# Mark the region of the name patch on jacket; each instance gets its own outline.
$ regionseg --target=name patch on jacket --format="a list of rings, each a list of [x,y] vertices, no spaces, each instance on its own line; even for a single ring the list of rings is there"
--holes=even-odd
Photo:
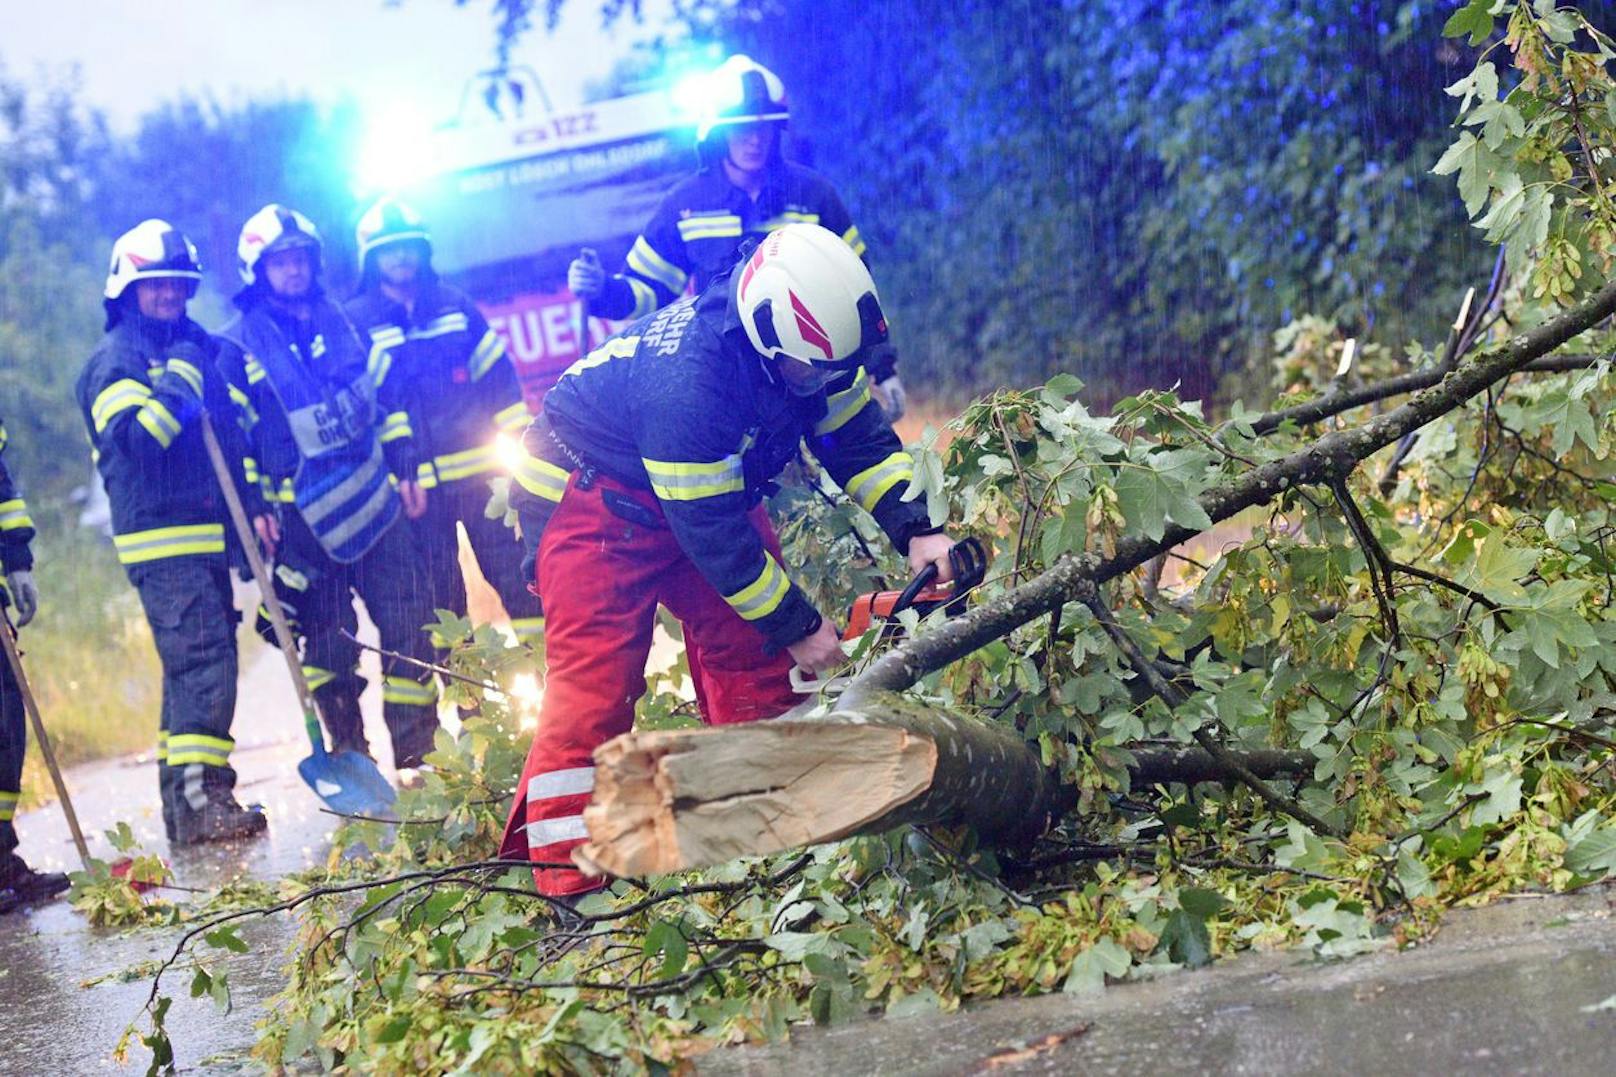
[[[317,457],[368,436],[372,418],[371,385],[368,377],[363,376],[323,401],[291,411],[287,416],[289,426],[300,453],[305,459]]]
[[[645,349],[655,349],[654,355],[671,356],[677,352],[684,333],[695,315],[694,297],[670,305],[659,312],[642,334],[640,348]]]

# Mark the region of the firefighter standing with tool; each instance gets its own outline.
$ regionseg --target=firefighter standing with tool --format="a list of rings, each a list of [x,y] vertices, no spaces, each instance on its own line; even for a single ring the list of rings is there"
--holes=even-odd
[[[432,268],[430,239],[423,221],[409,207],[393,199],[381,199],[362,216],[356,232],[361,276],[360,293],[346,305],[347,314],[370,343],[370,372],[380,391],[391,382],[408,410],[419,460],[418,483],[433,494],[418,525],[436,606],[466,616],[467,596],[458,558],[457,524],[462,525],[484,576],[497,591],[520,642],[536,645],[543,630],[543,615],[522,571],[522,546],[511,529],[485,512],[491,494],[487,480],[502,470],[495,439],[503,432],[513,440],[520,437],[531,417],[503,343],[468,297],[440,281]]]
[[[675,300],[692,281],[697,295],[734,265],[740,245],[787,223],[817,223],[837,234],[862,258],[867,246],[832,184],[819,173],[784,159],[780,145],[790,110],[783,84],[770,70],[741,54],[730,58],[708,78],[716,101],[696,131],[702,169],[672,189],[628,252],[626,272],[608,277],[595,251],[585,249],[569,266],[568,285],[573,294],[588,301],[591,314],[611,319],[641,318]],[[896,421],[905,411],[905,392],[895,370],[896,354],[890,343],[884,343],[863,360],[889,421]]]
[[[357,626],[351,598],[356,591],[379,630],[382,648],[417,661],[431,661],[433,650],[424,626],[433,621],[430,590],[402,516],[421,517],[428,497],[415,480],[417,463],[408,416],[401,404],[378,392],[366,369],[369,347],[321,286],[321,242],[313,223],[296,211],[271,203],[244,223],[237,249],[244,286],[234,299],[242,314],[224,330],[219,362],[246,438],[247,507],[259,539],[276,562],[276,597],[304,637],[302,661],[334,751],[370,752],[362,728],[358,645],[343,635]],[[434,744],[437,695],[430,673],[408,662],[384,655],[382,698],[397,769],[415,768]]]
[[[53,897],[69,888],[69,881],[64,874],[34,871],[15,852],[18,842],[13,819],[18,805],[26,744],[25,711],[21,691],[9,663],[0,654],[0,915],[24,904]],[[0,419],[0,605],[14,611],[16,628],[29,624],[39,608],[39,594],[32,577],[32,556],[29,546],[35,530],[25,501],[13,481],[3,457],[9,439],[4,424]]]
[[[164,673],[157,757],[164,823],[170,843],[181,845],[251,836],[266,829],[263,812],[242,807],[233,796],[237,776],[229,761],[237,682],[236,613],[229,576],[224,502],[203,442],[200,419],[206,409],[227,416],[231,406],[214,363],[217,341],[187,316],[186,306],[202,276],[193,245],[170,224],[153,218],[124,234],[114,245],[104,295],[107,334],[79,376],[77,398],[110,503],[116,553],[142,602]]]
[[[538,727],[507,825],[500,855],[530,858],[539,892],[561,898],[600,886],[569,865],[569,852],[586,836],[581,813],[594,784],[593,749],[631,727],[659,602],[683,622],[690,672],[705,721],[720,724],[774,717],[797,702],[788,675],[793,663],[818,673],[842,662],[838,633],[787,575],[761,499],[804,441],[851,498],[874,517],[915,568],[936,563],[940,580],[951,579],[948,537],[930,524],[924,502],[902,500],[914,467],[862,381],[851,377],[865,353],[885,343],[886,323],[868,270],[842,238],[818,225],[790,224],[768,235],[747,260],[704,292],[638,321],[566,370],[527,434],[513,495],[528,543],[543,532],[536,579],[546,607],[547,682]]]

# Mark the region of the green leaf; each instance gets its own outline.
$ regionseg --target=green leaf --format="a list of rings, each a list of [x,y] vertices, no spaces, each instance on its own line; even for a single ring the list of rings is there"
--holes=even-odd
[[[1210,939],[1204,919],[1181,909],[1173,912],[1159,938],[1159,949],[1164,949],[1172,960],[1189,967],[1201,967],[1210,963],[1212,959]]]
[[[1481,44],[1492,34],[1494,22],[1491,12],[1491,0],[1470,0],[1469,4],[1454,13],[1443,26],[1442,33],[1444,37],[1458,37],[1470,34],[1469,44],[1473,47]]]
[[[1470,131],[1463,131],[1455,142],[1449,146],[1432,170],[1434,174],[1445,175],[1457,172],[1457,185],[1468,216],[1474,218],[1484,209],[1489,195],[1497,183],[1497,176],[1505,162]]]
[[[1596,876],[1616,871],[1616,827],[1607,826],[1593,831],[1581,839],[1568,846],[1564,859],[1566,867],[1580,875],[1587,876]]]
[[[1107,976],[1114,978],[1123,976],[1131,966],[1132,959],[1128,952],[1113,939],[1107,937],[1098,940],[1073,961],[1062,989],[1066,994],[1076,994],[1102,990]]]
[[[204,934],[203,939],[208,945],[235,953],[246,953],[249,948],[246,942],[240,938],[235,927],[226,925]]]
[[[1179,890],[1178,894],[1180,907],[1190,914],[1204,920],[1212,918],[1229,905],[1228,901],[1217,891],[1200,888],[1187,887]]]

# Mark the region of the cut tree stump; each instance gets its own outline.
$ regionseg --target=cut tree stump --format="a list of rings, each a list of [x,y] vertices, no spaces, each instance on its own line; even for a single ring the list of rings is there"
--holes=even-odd
[[[913,824],[970,825],[986,844],[1024,847],[1077,804],[1075,790],[1062,786],[1014,728],[942,713],[892,693],[865,695],[856,711],[839,710],[823,718],[627,734],[613,739],[595,751],[596,785],[584,818],[590,838],[573,856],[584,871],[631,876],[675,872]],[[1136,773],[1152,782],[1222,780],[1230,776],[1204,752],[1195,749],[1136,750]],[[1260,769],[1268,774],[1312,767],[1307,753],[1262,753]]]

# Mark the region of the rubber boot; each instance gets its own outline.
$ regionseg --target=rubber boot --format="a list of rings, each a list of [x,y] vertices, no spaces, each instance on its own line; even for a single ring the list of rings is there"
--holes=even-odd
[[[71,884],[66,874],[34,871],[16,853],[6,853],[0,861],[0,893],[10,892],[10,909],[21,905],[51,899],[67,890]],[[0,911],[10,911],[4,898],[0,896]]]
[[[245,839],[259,836],[267,830],[267,819],[259,806],[243,807],[229,793],[211,798],[200,810],[185,810],[177,813],[176,833],[172,844],[180,846]]]

